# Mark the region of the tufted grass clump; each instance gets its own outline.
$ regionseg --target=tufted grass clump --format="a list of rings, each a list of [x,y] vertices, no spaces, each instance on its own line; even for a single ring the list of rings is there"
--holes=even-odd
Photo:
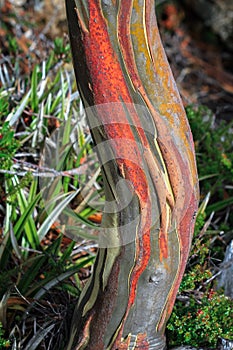
[[[59,220],[59,214],[68,207],[81,227],[88,223],[95,231],[99,228],[88,219],[91,209],[83,205],[76,209],[79,204],[78,194],[85,179],[79,180],[87,174],[80,172],[80,166],[89,153],[93,153],[91,149],[91,139],[84,123],[78,123],[83,115],[80,111],[80,101],[70,64],[70,55],[69,46],[64,38],[57,38],[53,42],[45,41],[50,49],[46,57],[36,57],[32,52],[25,58],[17,47],[13,47],[13,42],[0,52],[0,321],[5,327],[0,329],[0,349],[4,349],[11,344],[12,348],[33,349],[46,348],[47,350],[64,348],[69,336],[69,328],[73,309],[82,288],[82,280],[87,278],[94,260],[96,245],[95,241],[89,244],[83,240],[87,236],[85,228],[79,230],[80,235],[73,241],[63,233]],[[60,130],[64,131],[61,138],[54,148],[60,158],[56,167],[52,164],[44,165],[42,153],[46,143],[53,146],[56,140],[51,136]],[[53,186],[46,186],[46,176],[53,181]],[[93,182],[91,175],[92,167],[89,166],[88,180]],[[28,69],[25,75],[25,64]],[[57,197],[62,200],[56,202]]]

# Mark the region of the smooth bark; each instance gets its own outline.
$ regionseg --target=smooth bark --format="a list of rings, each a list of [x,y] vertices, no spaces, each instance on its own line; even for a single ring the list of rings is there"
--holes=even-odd
[[[102,168],[106,198],[106,203],[102,223],[103,230],[100,239],[100,246],[95,263],[93,275],[83,291],[73,317],[70,341],[67,349],[163,349],[165,345],[164,329],[170,315],[186,264],[191,242],[198,202],[198,184],[192,137],[183,106],[161,43],[156,22],[154,0],[66,0],[67,14],[74,66],[78,87],[84,104],[87,109],[87,117]]]

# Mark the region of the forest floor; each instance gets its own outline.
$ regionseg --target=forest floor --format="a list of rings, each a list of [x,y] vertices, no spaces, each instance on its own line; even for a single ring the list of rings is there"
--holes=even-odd
[[[197,26],[197,18],[194,17],[190,23],[190,18],[186,18],[184,10],[174,2],[170,1],[163,1],[164,5],[158,6],[158,19],[163,43],[177,84],[185,105],[190,104],[206,105],[219,117],[229,119],[232,114],[233,77],[232,64],[233,55],[208,28]],[[9,1],[4,1],[1,10],[1,20],[8,24],[7,31],[0,27],[0,40],[2,51],[7,50],[9,46],[8,37],[10,32],[14,36],[18,46],[19,52],[22,58],[22,74],[29,74],[34,62],[41,62],[48,55],[48,51],[53,47],[53,41],[56,37],[63,38],[68,41],[68,33],[64,2],[56,0],[46,1],[29,1],[21,0]],[[27,57],[28,55],[32,56],[29,63]]]

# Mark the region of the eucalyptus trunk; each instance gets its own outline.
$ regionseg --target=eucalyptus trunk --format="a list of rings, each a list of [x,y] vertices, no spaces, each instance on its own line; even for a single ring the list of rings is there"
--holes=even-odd
[[[92,276],[83,291],[73,315],[70,339],[67,349],[88,349],[92,350],[111,349],[165,349],[165,326],[172,310],[188,257],[198,203],[198,184],[192,136],[181,100],[162,46],[155,17],[155,2],[151,0],[66,0],[67,14],[74,67],[79,91],[87,113],[87,117],[102,169],[106,201],[102,222],[102,233]]]

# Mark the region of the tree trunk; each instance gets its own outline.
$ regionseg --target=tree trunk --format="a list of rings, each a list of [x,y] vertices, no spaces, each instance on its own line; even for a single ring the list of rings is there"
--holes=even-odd
[[[74,312],[70,340],[67,349],[90,349],[94,350],[113,349],[163,349],[165,345],[164,329],[171,312],[188,257],[198,202],[198,185],[192,137],[181,101],[161,43],[156,22],[154,0],[66,0],[67,14],[74,66],[78,86],[87,114],[89,124],[102,168],[106,200],[102,223],[102,232],[92,277],[82,292],[79,302]]]

